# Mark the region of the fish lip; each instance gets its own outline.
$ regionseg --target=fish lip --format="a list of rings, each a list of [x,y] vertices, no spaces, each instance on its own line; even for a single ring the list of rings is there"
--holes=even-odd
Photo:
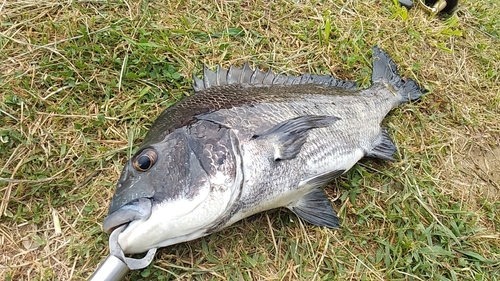
[[[124,205],[115,211],[111,213],[104,219],[103,224],[103,231],[109,234],[116,228],[129,223],[136,220],[147,220],[151,216],[152,210],[152,199],[148,198],[138,198]]]

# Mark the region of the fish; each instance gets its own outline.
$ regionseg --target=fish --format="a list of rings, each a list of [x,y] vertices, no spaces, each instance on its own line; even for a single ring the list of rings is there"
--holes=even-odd
[[[294,76],[277,74],[250,68],[247,62],[242,68],[231,66],[228,70],[217,66],[215,71],[203,67],[203,78],[193,77],[194,93],[164,110],[154,122],[137,151],[126,163],[120,176],[102,228],[108,234],[119,228],[117,242],[125,254],[134,254],[196,239],[218,231],[254,214],[280,207],[287,208],[303,220],[313,225],[335,229],[340,227],[339,218],[322,186],[342,175],[365,156],[392,161],[397,149],[388,132],[381,124],[386,115],[398,105],[419,99],[425,92],[414,79],[400,77],[394,62],[386,52],[374,45],[371,84],[369,88],[359,89],[354,81],[342,80],[329,75],[306,74]]]

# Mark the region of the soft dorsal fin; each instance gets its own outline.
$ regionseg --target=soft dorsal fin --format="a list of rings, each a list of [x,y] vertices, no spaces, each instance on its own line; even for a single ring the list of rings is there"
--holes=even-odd
[[[356,89],[356,83],[352,81],[340,80],[330,75],[324,75],[304,74],[299,76],[274,74],[272,71],[263,72],[257,67],[254,71],[246,62],[242,68],[232,66],[227,70],[219,66],[217,66],[215,71],[209,70],[205,65],[203,69],[203,80],[193,74],[194,81],[193,86],[195,93],[212,87],[234,84],[265,85],[283,85],[306,84],[314,84],[349,89]]]

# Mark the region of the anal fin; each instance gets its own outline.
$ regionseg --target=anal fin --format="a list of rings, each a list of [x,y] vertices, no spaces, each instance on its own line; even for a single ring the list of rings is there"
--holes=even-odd
[[[391,161],[395,161],[394,157],[393,159],[393,154],[395,153],[397,148],[391,139],[386,129],[382,127],[382,132],[379,136],[375,145],[372,149],[372,150],[367,152],[365,156],[370,157],[378,158]]]
[[[319,226],[323,226],[331,228],[339,228],[339,219],[331,204],[331,203],[326,194],[323,190],[317,188],[306,194],[296,202],[293,203],[288,206],[287,207],[298,216],[304,220],[312,224]]]

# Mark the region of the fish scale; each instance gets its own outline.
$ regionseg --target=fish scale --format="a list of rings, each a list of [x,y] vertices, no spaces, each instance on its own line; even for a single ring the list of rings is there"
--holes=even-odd
[[[364,107],[377,108],[381,111],[374,116],[384,116],[395,104],[399,103],[398,99],[387,91],[383,92],[389,98],[384,99],[380,98],[364,97],[369,104],[363,104],[363,107],[354,108],[343,100],[349,100],[349,96],[333,96],[337,106],[332,107],[312,105],[303,100],[299,89],[296,94],[290,93],[297,100],[284,103],[273,101],[263,104],[259,108],[248,106],[221,110],[208,114],[204,114],[201,118],[218,122],[224,122],[223,124],[234,129],[239,132],[244,132],[239,137],[243,139],[248,138],[248,131],[259,129],[263,130],[279,122],[305,114],[318,115],[345,116],[330,128],[323,128],[312,131],[308,137],[308,141],[302,148],[302,153],[309,163],[324,159],[317,165],[309,165],[307,174],[310,178],[315,173],[321,173],[326,172],[320,167],[336,168],[335,158],[341,158],[354,145],[348,141],[353,140],[361,141],[363,136],[378,136],[380,132],[379,124],[382,118],[374,118],[362,115]],[[332,96],[323,96],[319,93],[325,92],[329,88],[318,88],[317,93],[306,93],[307,100],[311,100],[313,95],[319,100],[318,105],[324,100],[332,101]],[[240,126],[239,121],[241,116],[258,116],[259,122],[250,122],[254,127],[246,125]],[[362,150],[371,150],[372,139],[367,139],[362,146]],[[359,125],[371,121],[372,124],[364,125],[365,131],[359,130]],[[323,148],[331,146],[337,148],[334,150],[327,150]],[[295,165],[300,168],[304,165],[303,161]],[[289,169],[294,171],[294,166]],[[357,135],[349,134],[351,132]]]
[[[304,220],[315,225],[333,228],[339,227],[339,218],[321,187],[351,168],[357,161],[366,156],[391,160],[396,148],[385,129],[380,124],[390,110],[402,103],[418,99],[425,93],[412,79],[403,79],[398,75],[396,65],[383,50],[373,47],[372,86],[366,89],[357,89],[355,82],[340,80],[329,75],[306,74],[298,76],[289,76],[253,70],[246,64],[241,68],[232,67],[227,70],[217,67],[215,72],[203,67],[204,79],[195,77],[193,86],[195,93],[166,109],[153,124],[140,147],[125,166],[119,181],[103,226],[105,231],[112,234],[112,244],[120,247],[125,254],[140,253],[208,235],[256,213],[278,207],[286,207]]]

